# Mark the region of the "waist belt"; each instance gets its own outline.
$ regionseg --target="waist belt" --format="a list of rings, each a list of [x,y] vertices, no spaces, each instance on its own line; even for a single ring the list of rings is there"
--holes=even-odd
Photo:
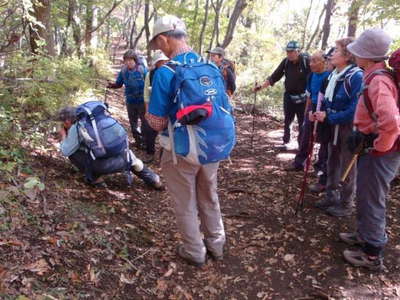
[[[294,94],[296,95],[289,94],[289,97],[293,100],[301,100],[305,98],[307,94],[305,93],[301,93],[303,94]]]

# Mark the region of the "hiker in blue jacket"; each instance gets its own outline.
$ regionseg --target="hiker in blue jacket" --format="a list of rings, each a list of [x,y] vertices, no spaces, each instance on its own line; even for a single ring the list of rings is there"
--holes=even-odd
[[[199,165],[189,162],[181,156],[177,155],[174,157],[177,148],[185,148],[186,142],[170,143],[168,136],[168,123],[176,124],[176,114],[179,108],[178,103],[174,101],[174,85],[176,81],[175,72],[172,67],[167,64],[157,70],[154,76],[150,101],[146,117],[151,127],[160,132],[160,143],[163,148],[161,163],[162,170],[173,202],[178,229],[181,235],[183,243],[177,248],[177,255],[189,263],[200,267],[205,263],[207,251],[215,260],[221,260],[223,256],[223,249],[225,242],[225,233],[219,203],[217,191],[217,174],[219,162],[208,163]],[[197,62],[199,57],[187,43],[186,27],[182,20],[174,16],[165,16],[156,20],[149,46],[152,50],[160,49],[173,61],[177,64],[189,64]],[[204,76],[201,82],[206,87],[213,84],[209,77]],[[222,77],[219,86],[225,95]],[[215,74],[220,74],[216,68]],[[169,125],[171,134],[173,129]]]
[[[89,154],[86,147],[83,142],[78,130],[76,119],[77,121],[76,108],[74,107],[65,107],[58,112],[57,120],[63,123],[59,133],[61,138],[60,149],[63,155],[64,156],[68,157],[72,164],[78,168],[83,173],[85,173],[86,164]],[[91,164],[92,169],[93,181],[89,181],[85,177],[85,181],[89,184],[95,187],[106,188],[107,186],[100,176],[110,174],[121,172],[125,172],[127,169],[126,159],[122,153],[114,157],[93,160]],[[132,151],[128,151],[131,159],[131,171],[148,185],[156,189],[160,189],[162,186],[159,176],[150,169],[144,165],[140,159],[136,158]]]
[[[136,143],[136,147],[140,149],[147,140],[146,137],[149,127],[145,125],[146,121],[144,115],[145,115],[144,92],[144,83],[145,77],[148,71],[146,67],[142,64],[141,64],[137,55],[134,50],[130,49],[123,54],[124,65],[118,75],[115,83],[109,83],[107,87],[115,89],[125,86],[125,94],[127,110],[132,133]],[[148,154],[153,154],[151,144],[145,145],[145,149]],[[140,131],[138,131],[138,122],[139,118],[141,123]]]
[[[329,78],[329,82],[325,91],[322,111],[313,113],[310,117],[310,121],[317,120],[322,123],[319,127],[325,131],[325,135],[329,135],[327,173],[326,196],[315,203],[316,207],[323,209],[327,213],[335,217],[348,216],[352,214],[356,187],[356,167],[353,167],[345,183],[340,186],[340,179],[345,170],[348,166],[353,156],[347,147],[346,141],[348,137],[352,132],[353,121],[355,110],[358,100],[358,95],[361,89],[363,73],[361,69],[354,64],[354,57],[345,47],[354,40],[351,38],[346,38],[336,41],[336,47],[331,58],[331,62],[335,67]]]

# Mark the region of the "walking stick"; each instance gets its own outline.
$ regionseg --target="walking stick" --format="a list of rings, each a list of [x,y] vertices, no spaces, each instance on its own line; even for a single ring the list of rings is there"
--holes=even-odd
[[[316,134],[317,130],[318,122],[319,121],[315,120],[313,126],[313,130],[310,137],[308,150],[308,154],[306,162],[302,184],[300,193],[298,198],[297,203],[295,214],[296,216],[298,212],[298,211],[304,208],[304,198],[307,185],[308,174],[312,159],[313,152]],[[317,106],[316,111],[320,111],[321,104],[322,100],[322,98],[318,98]],[[307,117],[309,116],[304,116]]]
[[[251,143],[251,148],[254,152],[253,143],[254,138],[255,122],[255,108],[257,100],[257,81],[255,81],[254,96],[252,112],[252,126]]]
[[[108,99],[108,89],[109,88],[105,87],[104,98],[104,102],[108,108],[107,97]]]
[[[353,155],[352,159],[347,167],[340,180],[340,185],[344,185],[343,184],[347,178],[347,177],[355,164],[358,158],[359,154],[360,153],[357,153]]]

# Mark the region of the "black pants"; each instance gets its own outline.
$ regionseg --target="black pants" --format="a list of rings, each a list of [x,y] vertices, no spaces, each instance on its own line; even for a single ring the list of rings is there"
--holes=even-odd
[[[103,175],[113,174],[126,171],[126,161],[122,155],[103,159],[97,159],[91,162],[92,170],[92,174],[94,180]],[[139,172],[131,168],[131,171],[148,185],[154,184],[157,180],[158,176],[148,167],[144,166],[143,170]],[[72,164],[76,166],[82,173],[85,173],[85,169],[86,161],[88,155],[85,151],[79,150],[69,157]]]
[[[290,135],[291,137],[290,127],[291,125],[294,120],[295,116],[297,117],[298,127],[299,127],[298,142],[300,146],[301,134],[302,136],[302,126],[304,118],[305,103],[296,104],[295,102],[291,100],[289,94],[285,92],[283,102],[284,100],[284,131],[283,142],[286,143],[290,142]]]
[[[301,141],[300,142],[298,151],[295,158],[294,165],[297,168],[303,168],[306,160],[309,154],[309,150],[311,135],[314,127],[314,123],[309,120],[308,116],[308,112],[313,111],[310,106],[305,115],[304,120],[302,127]],[[320,141],[320,148],[318,154],[318,161],[314,164],[314,168],[318,171],[322,171],[322,175],[318,178],[320,178],[320,183],[324,185],[326,184],[327,163],[328,155],[328,141]],[[319,122],[318,126],[321,126]],[[317,139],[314,140],[317,141]]]
[[[146,152],[149,154],[155,154],[155,140],[158,133],[152,129],[148,124],[145,118],[145,107],[144,103],[127,103],[127,110],[133,138],[134,138],[137,145],[145,143]],[[138,123],[139,118],[141,123],[140,129],[140,133],[137,129]]]

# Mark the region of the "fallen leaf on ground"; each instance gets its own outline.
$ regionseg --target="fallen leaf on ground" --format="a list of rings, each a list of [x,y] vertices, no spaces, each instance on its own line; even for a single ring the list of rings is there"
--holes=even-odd
[[[41,259],[37,261],[26,266],[25,269],[30,271],[39,275],[42,275],[50,270],[50,268],[48,264],[45,259]]]

